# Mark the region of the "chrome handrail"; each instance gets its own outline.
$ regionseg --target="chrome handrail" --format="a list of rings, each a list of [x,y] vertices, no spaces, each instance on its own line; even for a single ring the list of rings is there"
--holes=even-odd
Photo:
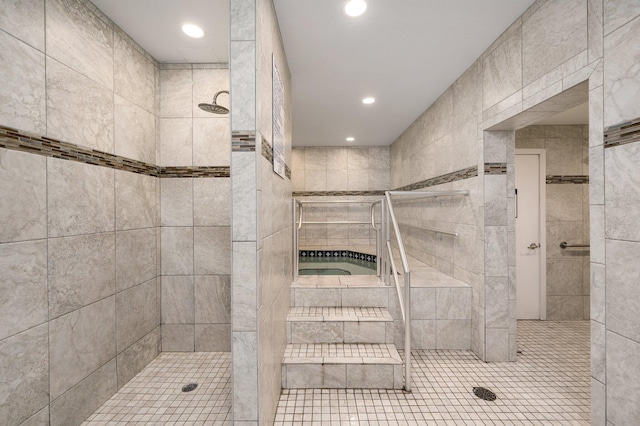
[[[377,201],[372,203],[370,213],[371,211],[371,227],[375,230],[376,234],[376,258],[377,276],[380,277],[382,272],[382,267],[381,256],[382,252],[381,241],[381,227],[376,227],[375,216],[375,206],[380,203],[382,209],[382,200]]]

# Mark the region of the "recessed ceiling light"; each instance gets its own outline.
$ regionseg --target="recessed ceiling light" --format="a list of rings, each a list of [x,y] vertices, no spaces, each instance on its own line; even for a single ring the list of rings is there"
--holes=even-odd
[[[364,0],[350,0],[345,4],[344,8],[344,12],[347,16],[352,17],[356,17],[362,15],[366,11],[367,5]]]
[[[353,137],[347,137],[346,140],[347,142],[351,142],[355,141],[355,138]]]
[[[364,104],[373,104],[375,101],[376,100],[372,97],[367,97],[362,100],[363,105]]]
[[[194,38],[201,38],[204,36],[204,32],[202,28],[194,24],[190,23],[186,23],[182,25],[182,31],[188,36]]]

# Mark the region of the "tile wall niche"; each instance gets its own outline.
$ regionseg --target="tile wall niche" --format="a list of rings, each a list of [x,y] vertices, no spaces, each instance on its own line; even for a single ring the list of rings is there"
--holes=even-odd
[[[369,202],[379,200],[385,191],[390,189],[390,151],[388,147],[294,147],[292,153],[292,183],[295,197],[301,200],[321,201],[326,200],[362,200],[364,204],[308,204],[304,206],[305,220],[314,221],[351,221],[370,222]],[[371,247],[375,247],[375,232],[369,224],[341,225],[321,225],[311,224],[302,226],[300,233],[300,248],[359,248],[365,251],[371,251]]]
[[[216,157],[228,146],[229,132],[221,123],[210,123],[196,111],[189,115],[189,134],[226,138],[228,142],[213,150],[204,136],[194,141],[188,161],[165,155],[165,163],[161,163],[161,70],[159,64],[89,2],[84,0],[36,0],[27,2],[7,1],[0,4],[0,38],[3,84],[0,90],[0,125],[28,135],[20,141],[15,135],[8,139],[4,129],[0,154],[0,263],[2,274],[0,293],[10,296],[0,302],[0,371],[6,379],[0,386],[0,393],[9,397],[0,404],[0,417],[9,424],[75,425],[80,423],[162,351],[161,306],[161,231],[166,228],[169,243],[196,228],[204,230],[190,242],[194,248],[191,278],[193,298],[192,321],[184,326],[191,332],[189,340],[168,332],[168,349],[175,349],[175,341],[191,340],[190,350],[212,350],[223,338],[226,326],[227,344],[229,351],[229,268],[224,257],[213,257],[212,248],[220,240],[229,245],[229,213],[222,209],[213,218],[202,211],[229,203],[229,178],[157,178],[163,176],[228,176],[229,160]],[[173,191],[181,185],[193,186],[192,227],[162,227],[161,203],[167,204],[167,224],[177,219]],[[205,69],[195,88],[220,70],[199,66]],[[181,265],[182,258],[174,259],[169,252],[167,265]],[[185,127],[167,125],[180,136]],[[165,302],[167,312],[183,311]],[[198,102],[210,100],[212,93],[203,93]],[[161,194],[163,180],[171,181]],[[48,147],[38,154],[32,147]],[[184,156],[182,144],[176,151]],[[52,152],[61,147],[63,155]]]
[[[231,171],[233,214],[232,229],[233,264],[232,297],[233,414],[235,422],[246,424],[272,424],[281,390],[281,363],[286,345],[286,333],[285,322],[289,307],[292,272],[291,196],[292,186],[290,178],[275,175],[271,161],[272,115],[272,61],[276,62],[284,87],[284,126],[285,160],[287,167],[291,167],[291,78],[274,9],[271,0],[259,0],[255,2],[231,0],[231,53],[230,57],[232,104],[231,118],[232,134],[232,164]]]
[[[192,178],[160,178],[160,210],[162,325],[163,351],[231,351],[231,183],[229,178],[196,177]],[[160,119],[159,164],[163,167],[230,167],[230,138],[229,116],[212,114],[198,109],[198,103],[210,103],[216,91],[229,90],[229,72],[226,64],[161,64],[159,73],[160,95]],[[218,99],[222,105],[229,105],[227,96],[223,93]]]
[[[547,183],[546,187],[547,283],[547,320],[576,320],[589,319],[590,312],[590,295],[589,249],[562,249],[558,246],[564,241],[570,244],[589,244],[589,204],[588,125],[578,126],[530,126],[515,132],[515,149],[545,149],[547,162],[546,167]]]
[[[81,422],[155,357],[161,349],[159,268],[157,228],[159,224],[159,180],[153,176],[9,149],[0,149],[0,275],[0,293],[7,296],[0,301],[0,371],[3,378],[0,394],[7,396],[0,405],[0,418],[8,424],[74,425]],[[83,149],[92,149],[155,165],[158,107],[155,94],[158,81],[158,64],[88,1],[49,0],[45,1],[4,1],[0,7],[0,39],[3,83],[0,92],[0,125],[74,144]]]

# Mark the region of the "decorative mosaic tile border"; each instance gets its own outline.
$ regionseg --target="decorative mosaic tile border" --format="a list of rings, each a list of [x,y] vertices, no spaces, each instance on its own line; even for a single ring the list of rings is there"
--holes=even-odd
[[[415,190],[457,181],[478,176],[478,167],[476,166],[463,169],[457,171],[432,178],[418,182],[398,188],[395,190],[404,191],[411,191]]]
[[[487,175],[498,175],[507,174],[507,164],[505,163],[485,163],[484,166],[484,174]]]
[[[382,196],[386,193],[383,189],[378,191],[296,191],[292,193],[292,197],[313,196]]]
[[[6,127],[0,125],[0,147],[20,151],[61,159],[73,161],[156,177],[166,178],[230,177],[230,168],[225,166],[201,167],[192,166],[178,167],[162,167],[116,155],[88,148],[46,137],[30,134]]]
[[[348,258],[360,260],[368,262],[376,262],[377,260],[376,255],[369,254],[363,253],[347,250],[299,250],[299,256],[303,258]]]
[[[640,141],[640,118],[639,118],[614,126],[607,127],[604,131],[604,148],[608,148]]]
[[[262,156],[266,159],[273,165],[273,150],[271,145],[263,135],[262,139],[261,150]],[[289,166],[285,163],[285,176],[291,181],[291,170]]]
[[[232,131],[232,152],[254,152],[256,147],[256,131]]]
[[[546,175],[546,184],[589,184],[589,175]]]

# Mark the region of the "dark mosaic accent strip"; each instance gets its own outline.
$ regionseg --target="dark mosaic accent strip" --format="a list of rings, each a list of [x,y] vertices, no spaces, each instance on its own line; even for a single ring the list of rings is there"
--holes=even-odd
[[[266,159],[273,165],[273,151],[272,147],[268,141],[262,136],[262,143],[261,152],[262,156]],[[285,163],[285,175],[287,179],[291,180],[291,170],[289,166]]]
[[[348,258],[360,260],[368,262],[376,262],[377,260],[376,255],[369,254],[363,253],[347,250],[299,250],[299,256],[303,258]]]
[[[255,131],[233,131],[232,134],[232,152],[255,152],[256,138]]]
[[[640,141],[640,118],[628,122],[606,128],[604,131],[604,148],[608,148]]]
[[[485,163],[484,166],[484,174],[489,175],[498,175],[507,174],[507,167],[506,163]]]
[[[315,196],[382,196],[386,193],[383,189],[378,191],[297,191],[292,193],[292,197]]]
[[[218,167],[214,166],[208,167],[190,167],[161,167],[160,177],[165,178],[183,178],[187,177],[192,178],[217,177],[230,177],[230,167],[226,167],[222,166]]]
[[[184,178],[213,177],[230,177],[230,167],[162,167],[112,154],[45,137],[35,135],[0,126],[0,147],[15,150],[61,159],[73,161],[161,178],[167,177],[171,178],[180,177]]]
[[[477,165],[450,173],[411,184],[395,189],[399,191],[411,191],[457,181],[478,176],[478,170]]]
[[[546,175],[546,184],[589,184],[589,175]]]

